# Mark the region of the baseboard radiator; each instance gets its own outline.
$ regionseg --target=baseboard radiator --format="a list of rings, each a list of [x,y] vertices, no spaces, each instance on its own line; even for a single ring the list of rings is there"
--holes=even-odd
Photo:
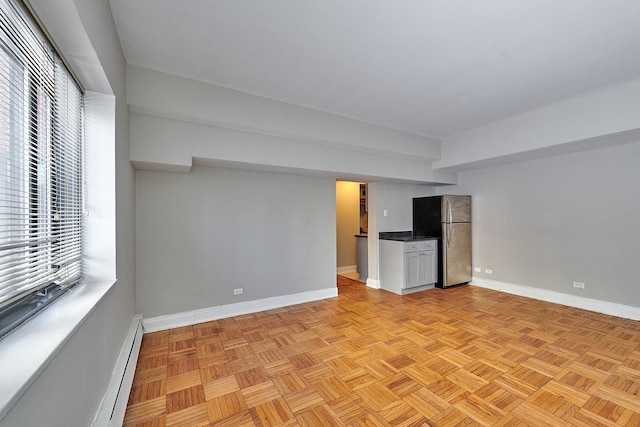
[[[142,338],[144,332],[141,315],[137,315],[133,318],[131,326],[125,340],[117,361],[107,390],[93,423],[93,427],[120,427],[123,423],[129,395],[132,385],[141,344]]]

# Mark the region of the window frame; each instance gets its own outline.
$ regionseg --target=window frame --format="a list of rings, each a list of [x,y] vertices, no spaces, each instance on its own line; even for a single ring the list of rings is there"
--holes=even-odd
[[[23,101],[15,108],[22,113],[22,129],[18,137],[6,132],[10,157],[19,156],[9,166],[22,164],[17,183],[3,184],[14,179],[13,175],[1,177],[0,200],[5,200],[10,209],[28,209],[28,214],[0,220],[0,283],[0,340],[42,310],[82,280],[83,260],[84,163],[84,117],[83,90],[35,23],[20,5],[11,0],[0,0],[1,11],[0,34],[0,48],[9,60],[13,59],[21,71],[22,97],[17,101],[11,95],[8,100],[10,128],[14,127],[16,120],[13,103]],[[13,231],[22,232],[22,242],[12,244],[9,237]],[[15,89],[10,70],[7,82],[7,94]],[[7,202],[14,190],[18,193],[16,200],[23,199],[28,201]],[[18,146],[18,154],[12,151]]]

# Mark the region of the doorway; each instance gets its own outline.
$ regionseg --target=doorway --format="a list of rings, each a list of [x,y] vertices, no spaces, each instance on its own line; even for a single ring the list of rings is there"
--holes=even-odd
[[[342,181],[336,181],[336,256],[337,274],[350,278],[365,281],[367,277],[366,273],[368,217],[367,192],[367,184],[362,182]]]

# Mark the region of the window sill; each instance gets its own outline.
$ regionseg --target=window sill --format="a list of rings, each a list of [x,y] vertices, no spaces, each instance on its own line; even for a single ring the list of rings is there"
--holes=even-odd
[[[113,287],[115,281],[82,283],[76,286],[52,305],[0,340],[0,401],[0,420],[2,420],[33,382],[35,381]]]

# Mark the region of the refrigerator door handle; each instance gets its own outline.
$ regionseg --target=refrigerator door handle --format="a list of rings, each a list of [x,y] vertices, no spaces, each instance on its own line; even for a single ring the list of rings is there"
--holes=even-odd
[[[451,236],[451,232],[452,226],[451,228],[452,220],[452,210],[450,198],[445,196],[445,198],[447,206],[447,215],[446,224],[448,225],[447,230],[447,237],[446,235],[447,243],[447,248],[451,247],[450,246]]]

